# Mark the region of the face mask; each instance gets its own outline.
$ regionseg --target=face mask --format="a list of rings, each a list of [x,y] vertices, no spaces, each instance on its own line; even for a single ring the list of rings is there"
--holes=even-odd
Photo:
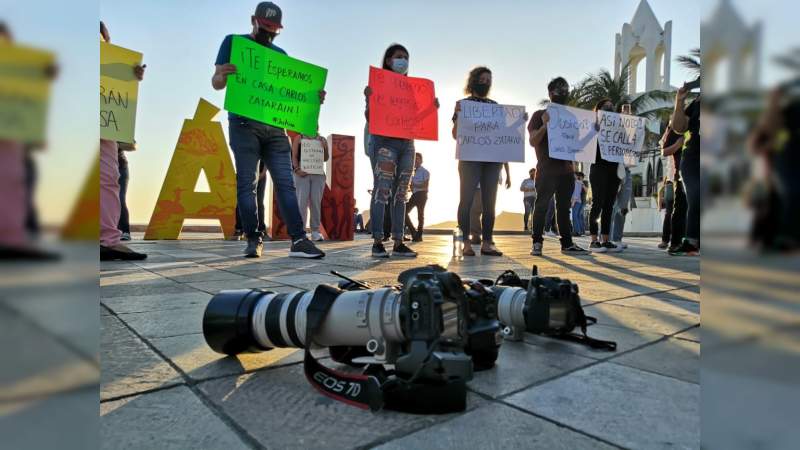
[[[569,93],[569,88],[565,86],[558,86],[550,93],[551,101],[557,104],[563,104],[567,101]]]
[[[397,73],[405,75],[407,73],[409,64],[408,60],[403,58],[393,58],[391,64],[392,70]]]
[[[485,97],[488,93],[490,89],[491,85],[488,83],[477,83],[473,85],[471,89],[474,94],[479,97]]]
[[[266,30],[260,27],[255,35],[255,40],[260,44],[265,46],[269,46],[277,35],[277,33]]]
[[[607,105],[606,105],[601,108],[603,111],[612,112],[613,112],[613,106]]]

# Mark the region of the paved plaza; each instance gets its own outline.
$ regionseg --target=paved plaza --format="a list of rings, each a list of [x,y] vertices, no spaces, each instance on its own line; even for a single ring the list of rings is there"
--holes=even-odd
[[[240,255],[244,244],[194,235],[178,241],[133,241],[131,247],[150,256],[143,262],[101,262],[100,267],[101,333],[100,340],[100,436],[104,448],[267,448],[271,449],[356,448],[531,448],[554,449],[614,448],[699,448],[700,258],[674,258],[657,249],[658,238],[627,238],[629,248],[624,253],[580,256],[561,255],[557,239],[546,239],[544,257],[531,257],[529,236],[496,236],[497,245],[506,255],[498,258],[480,256],[451,262],[451,242],[448,236],[431,236],[413,247],[421,253],[418,259],[373,260],[369,255],[371,241],[362,236],[351,242],[323,242],[327,257],[318,261],[287,258],[287,242],[268,242],[261,259],[245,259]],[[578,344],[528,335],[524,342],[504,342],[495,369],[477,373],[469,385],[467,412],[446,415],[410,415],[390,411],[366,412],[320,395],[303,377],[301,350],[283,349],[232,358],[213,353],[204,342],[200,324],[206,303],[220,289],[263,288],[281,292],[314,288],[321,283],[337,283],[330,270],[376,284],[394,283],[400,270],[435,262],[465,276],[495,277],[510,268],[527,277],[533,264],[539,265],[540,274],[563,277],[578,283],[586,312],[600,321],[589,329],[590,336],[617,341],[617,353],[593,350]],[[579,245],[589,246],[584,238],[578,238]]]

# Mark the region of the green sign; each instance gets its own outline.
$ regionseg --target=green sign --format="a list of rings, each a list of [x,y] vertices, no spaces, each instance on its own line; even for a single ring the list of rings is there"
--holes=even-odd
[[[287,129],[311,136],[317,135],[318,121],[320,106],[319,91],[324,89],[327,73],[327,69],[292,58],[240,36],[233,36],[230,63],[236,66],[236,73],[228,76],[224,108],[232,113],[278,127]]]

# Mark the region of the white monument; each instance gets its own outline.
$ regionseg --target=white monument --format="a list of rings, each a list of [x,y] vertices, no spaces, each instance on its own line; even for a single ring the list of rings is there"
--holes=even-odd
[[[670,85],[671,42],[672,22],[668,21],[662,27],[650,6],[646,0],[641,0],[631,21],[623,24],[621,33],[616,34],[615,43],[614,74],[617,78],[627,63],[629,74],[628,94],[633,96],[638,92],[657,90],[669,90]],[[643,59],[646,65],[644,89],[638,89],[637,70]]]
[[[701,22],[701,47],[703,70],[703,90],[709,94],[757,89],[759,85],[760,71],[762,26],[759,21],[749,27],[732,5],[730,0],[721,0],[708,20]],[[727,83],[721,82],[727,79]]]

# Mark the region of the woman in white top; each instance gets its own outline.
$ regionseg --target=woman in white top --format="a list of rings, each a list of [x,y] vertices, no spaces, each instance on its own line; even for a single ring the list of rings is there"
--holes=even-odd
[[[319,135],[315,137],[303,135],[297,135],[292,141],[292,149],[293,175],[303,226],[306,225],[309,207],[311,211],[310,226],[312,234],[311,239],[315,241],[322,241],[324,236],[320,233],[321,213],[321,203],[326,181],[326,176],[324,171],[325,163],[329,158],[329,152],[326,139]],[[319,162],[319,147],[322,147],[323,157],[322,163]],[[317,155],[316,159],[313,154]]]

